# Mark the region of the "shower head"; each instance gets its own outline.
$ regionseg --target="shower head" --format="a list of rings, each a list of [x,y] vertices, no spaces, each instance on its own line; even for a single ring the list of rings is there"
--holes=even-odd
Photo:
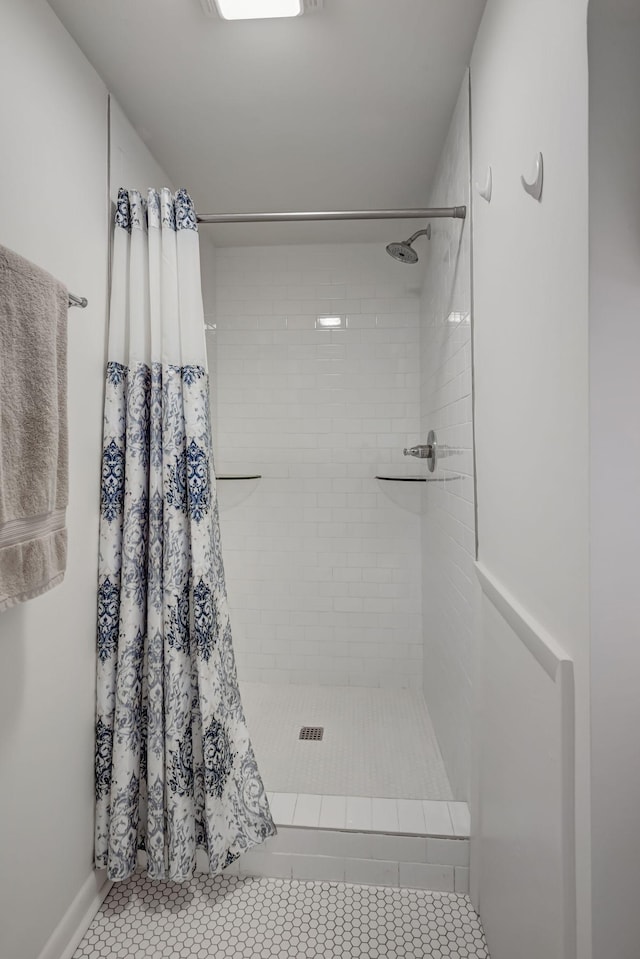
[[[419,237],[424,235],[430,238],[431,234],[431,225],[429,224],[425,229],[418,231],[405,241],[389,243],[386,248],[389,255],[400,262],[404,263],[413,264],[417,262],[419,258],[412,246],[413,242]]]
[[[401,242],[395,242],[389,243],[386,247],[388,254],[398,261],[405,263],[416,263],[419,259],[417,254],[413,249],[408,240]]]

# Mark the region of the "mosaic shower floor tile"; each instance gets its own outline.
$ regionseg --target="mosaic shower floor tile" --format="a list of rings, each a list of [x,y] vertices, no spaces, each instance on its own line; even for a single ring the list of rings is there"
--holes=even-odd
[[[241,693],[250,733],[266,789],[271,792],[411,799],[452,800],[453,796],[430,717],[422,694],[413,690],[348,687],[281,686],[241,682]],[[321,726],[325,729],[322,741],[299,740],[301,726]]]
[[[198,877],[186,885],[153,883],[145,877],[137,876],[127,882],[114,885],[74,955],[74,959],[284,959],[428,959],[490,959],[480,923],[466,895],[321,882],[308,882],[260,878],[243,880],[232,877]]]

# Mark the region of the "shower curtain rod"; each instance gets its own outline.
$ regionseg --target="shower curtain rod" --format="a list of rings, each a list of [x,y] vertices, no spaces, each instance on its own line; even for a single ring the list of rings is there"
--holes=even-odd
[[[289,222],[353,220],[416,219],[441,218],[457,218],[464,219],[466,215],[466,206],[453,206],[455,207],[372,210],[309,212],[251,213],[223,214],[197,214],[197,222],[205,224],[252,223],[265,222]]]

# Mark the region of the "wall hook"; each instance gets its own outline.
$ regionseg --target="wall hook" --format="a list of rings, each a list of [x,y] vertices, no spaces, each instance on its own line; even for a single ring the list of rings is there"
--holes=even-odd
[[[531,183],[527,182],[523,176],[521,176],[521,182],[524,190],[536,200],[540,200],[542,194],[543,182],[543,157],[542,153],[538,153],[536,160],[534,179]]]
[[[492,194],[492,170],[491,166],[488,166],[485,182],[483,187],[476,181],[476,189],[478,193],[485,201],[490,202]]]

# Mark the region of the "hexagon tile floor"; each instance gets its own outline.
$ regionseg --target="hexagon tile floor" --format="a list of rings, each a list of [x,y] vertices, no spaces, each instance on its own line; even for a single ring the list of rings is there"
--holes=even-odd
[[[153,883],[145,877],[137,876],[125,883],[115,884],[74,955],[76,959],[256,959],[424,959],[489,959],[482,928],[467,896],[393,888],[259,878],[247,879],[202,876],[185,885]]]

